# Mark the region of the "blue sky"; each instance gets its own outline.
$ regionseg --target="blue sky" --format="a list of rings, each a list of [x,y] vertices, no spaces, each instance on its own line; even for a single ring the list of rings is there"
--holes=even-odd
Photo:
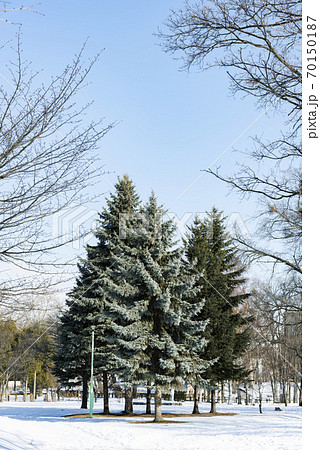
[[[77,1],[43,0],[35,9],[44,15],[27,12],[16,13],[15,19],[22,22],[22,40],[25,59],[32,61],[34,71],[42,69],[39,79],[45,79],[62,71],[65,66],[80,49],[84,41],[88,38],[85,57],[90,58],[104,49],[89,78],[90,83],[78,97],[79,105],[94,100],[87,120],[105,117],[106,123],[115,121],[119,123],[101,142],[99,156],[105,169],[115,173],[101,177],[92,190],[102,196],[101,203],[96,206],[99,210],[117,176],[127,172],[133,179],[142,198],[146,199],[152,189],[169,210],[180,216],[188,212],[202,212],[210,209],[214,205],[226,214],[239,213],[245,222],[255,211],[254,200],[243,200],[234,192],[228,195],[228,187],[212,176],[201,172],[219,158],[220,171],[225,174],[233,173],[237,164],[244,161],[245,156],[232,150],[248,151],[252,145],[250,137],[256,135],[268,138],[277,135],[282,124],[282,118],[265,115],[257,121],[263,110],[258,110],[254,98],[231,97],[227,75],[223,69],[212,69],[202,73],[194,69],[189,73],[179,71],[180,63],[161,50],[158,39],[154,34],[173,8],[183,7],[183,0],[164,0],[160,2],[141,0],[115,0]],[[18,27],[6,25],[8,39],[13,38]],[[201,177],[185,194],[181,196],[200,175]],[[235,140],[235,146],[226,151]]]

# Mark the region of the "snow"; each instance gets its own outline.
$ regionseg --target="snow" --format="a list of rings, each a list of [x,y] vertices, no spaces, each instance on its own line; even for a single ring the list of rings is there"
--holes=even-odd
[[[20,449],[99,449],[118,450],[122,449],[149,450],[171,449],[184,450],[208,449],[221,450],[244,449],[293,450],[302,448],[301,427],[302,408],[295,404],[279,405],[283,411],[275,411],[275,404],[267,403],[263,405],[263,414],[259,414],[258,406],[217,404],[217,411],[237,413],[233,416],[203,417],[199,416],[168,419],[182,422],[157,424],[150,422],[151,418],[133,417],[96,417],[66,418],[65,415],[84,413],[77,400],[66,400],[58,402],[50,403],[39,401],[33,403],[18,401],[0,403],[0,449]],[[182,406],[163,405],[163,412],[192,413],[192,402],[184,402]],[[110,399],[111,412],[122,412],[124,404],[116,399]],[[209,403],[200,403],[200,412],[208,412],[210,408]],[[95,405],[94,412],[101,412],[103,400],[99,399]],[[134,405],[134,412],[144,412],[145,407],[141,405]]]

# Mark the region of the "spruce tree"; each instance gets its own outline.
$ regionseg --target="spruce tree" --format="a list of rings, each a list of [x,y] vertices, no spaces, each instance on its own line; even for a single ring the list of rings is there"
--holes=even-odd
[[[76,303],[68,299],[67,302],[67,309],[60,318],[61,323],[57,330],[57,342],[56,353],[53,359],[55,364],[54,368],[54,372],[62,384],[67,385],[78,384],[81,379],[82,386],[82,399],[81,408],[87,408],[88,404],[88,382],[90,378],[90,355],[89,340],[82,334],[85,327],[83,322],[84,318],[83,312]]]
[[[105,296],[109,299],[108,308],[118,313],[118,320],[112,324],[117,340],[117,355],[125,381],[152,385],[156,389],[155,398],[155,421],[161,421],[161,392],[171,387],[182,389],[185,380],[203,382],[202,373],[210,365],[199,357],[199,353],[206,343],[203,334],[207,321],[195,319],[205,302],[196,298],[200,289],[195,285],[199,275],[191,274],[182,261],[182,250],[174,246],[175,227],[172,221],[164,221],[164,209],[158,205],[153,194],[134,222],[129,223],[125,229],[126,239],[122,246],[113,248],[113,274],[118,274],[112,278],[107,272],[103,278]],[[110,313],[107,309],[106,316]]]
[[[205,300],[205,304],[198,316],[199,319],[209,321],[204,333],[207,344],[202,354],[203,358],[210,360],[218,357],[218,362],[208,368],[206,375],[210,380],[212,388],[212,403],[211,412],[215,412],[215,389],[216,383],[228,380],[238,380],[248,375],[246,369],[239,363],[239,359],[248,346],[250,335],[248,325],[249,318],[244,318],[238,309],[241,304],[250,295],[242,292],[245,281],[244,274],[244,268],[240,263],[237,252],[232,240],[226,231],[224,220],[221,214],[214,207],[209,215],[202,221],[197,218],[191,226],[185,240],[185,252],[188,264],[194,264],[195,271],[203,275],[198,284],[201,288],[201,295]]]
[[[97,240],[97,245],[87,245],[86,249],[87,253],[86,258],[82,258],[78,265],[79,275],[76,281],[76,286],[70,294],[67,303],[68,309],[62,318],[62,324],[59,331],[61,337],[60,349],[56,364],[60,372],[64,370],[68,373],[72,374],[80,369],[75,357],[77,353],[83,355],[81,368],[83,373],[83,377],[87,377],[90,366],[90,338],[93,330],[95,333],[95,359],[94,363],[95,373],[103,375],[104,397],[104,413],[109,414],[108,393],[108,380],[111,374],[121,374],[121,369],[115,356],[116,341],[111,324],[117,320],[117,313],[107,308],[109,299],[103,295],[101,287],[102,283],[101,279],[108,273],[112,278],[113,272],[113,263],[110,259],[111,253],[111,248],[120,247],[125,240],[120,239],[120,224],[122,215],[131,215],[135,213],[139,204],[139,199],[132,182],[126,174],[115,186],[115,193],[112,193],[107,201],[107,206],[99,216],[99,225],[94,234]],[[75,342],[66,342],[64,336],[69,334],[74,337]],[[101,314],[102,309],[110,311],[108,316]],[[75,371],[66,370],[69,366],[74,367]],[[71,351],[65,354],[64,350],[70,347]]]

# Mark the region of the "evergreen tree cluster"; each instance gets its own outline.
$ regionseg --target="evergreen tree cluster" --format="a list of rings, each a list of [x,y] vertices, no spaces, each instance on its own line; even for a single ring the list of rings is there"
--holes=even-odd
[[[125,175],[115,186],[115,193],[111,194],[99,218],[99,226],[95,234],[97,245],[86,245],[86,257],[78,263],[79,275],[74,288],[67,298],[67,309],[61,318],[61,325],[58,330],[58,352],[56,358],[56,373],[62,382],[81,378],[83,382],[83,408],[87,405],[87,385],[90,374],[91,332],[95,332],[95,346],[94,363],[95,373],[102,375],[104,390],[104,413],[109,414],[108,395],[108,383],[112,378],[121,381],[126,390],[126,413],[132,412],[132,386],[143,385],[155,390],[155,421],[161,421],[161,393],[172,387],[182,391],[187,383],[213,389],[217,381],[238,379],[246,373],[238,361],[248,344],[249,336],[244,319],[236,309],[248,295],[237,291],[244,282],[243,269],[239,263],[236,250],[227,236],[221,215],[214,208],[205,221],[196,220],[191,227],[182,247],[175,241],[176,229],[173,221],[164,219],[166,212],[152,193],[147,203],[142,205],[131,180]]]

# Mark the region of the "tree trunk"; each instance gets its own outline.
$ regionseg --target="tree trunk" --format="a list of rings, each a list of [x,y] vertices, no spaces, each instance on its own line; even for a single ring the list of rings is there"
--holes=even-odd
[[[192,414],[200,414],[199,407],[199,387],[200,386],[196,385],[194,387],[194,405]]]
[[[302,380],[301,383],[299,391],[299,406],[303,407],[302,406]]]
[[[242,404],[241,393],[241,391],[239,386],[238,384],[237,391],[237,398],[238,396],[237,401],[237,402],[240,406]]]
[[[273,402],[275,402],[275,397],[274,382],[273,377],[274,376],[270,375],[270,382],[272,394]]]
[[[138,394],[137,393],[137,385],[133,385],[132,390],[132,395],[133,399],[137,398]]]
[[[33,387],[33,398],[36,399],[36,385],[37,373],[35,370],[34,374]]]
[[[249,393],[248,386],[249,385],[245,384],[245,404],[248,405],[249,405]]]
[[[228,404],[231,405],[232,403],[232,385],[231,381],[228,381]]]
[[[87,375],[83,375],[83,382],[82,395],[82,399],[81,408],[83,409],[87,409],[88,407],[88,379]]]
[[[147,387],[146,405],[146,414],[151,414],[151,388],[149,387]]]
[[[0,387],[1,385],[0,392],[0,402],[7,401],[8,399],[8,381],[6,376],[2,382],[1,381]]]
[[[170,388],[170,395],[169,400],[172,402],[174,402],[174,396],[175,390],[174,388]]]
[[[4,401],[9,401],[9,381],[7,376],[5,376],[4,389],[4,393],[3,398],[4,396]]]
[[[109,392],[108,388],[109,376],[107,372],[103,372],[103,407],[104,405],[103,413],[104,415],[108,415],[110,414],[109,405]]]
[[[23,395],[23,401],[25,402],[27,401],[27,397],[28,383],[28,377],[25,381],[25,383]]]
[[[161,405],[161,398],[162,394],[160,389],[157,388],[155,394],[155,417],[154,422],[161,422],[163,421]]]
[[[293,390],[293,403],[298,403],[298,388],[296,383],[294,383]]]
[[[288,399],[287,397],[288,403],[291,403],[291,381],[289,381],[287,385]]]
[[[216,402],[215,389],[212,389],[211,392],[211,408],[210,413],[211,413],[215,414],[216,412]]]
[[[262,413],[262,390],[260,382],[259,384],[259,413],[263,414]]]
[[[125,408],[124,413],[127,414],[132,414],[133,412],[133,391],[132,386],[129,388],[125,389]]]
[[[276,379],[274,382],[274,402],[279,402],[279,389],[278,382]]]
[[[225,381],[221,382],[221,403],[224,403],[225,391],[224,382]]]
[[[285,380],[283,380],[282,387],[283,397],[283,401],[286,407],[288,406],[287,401],[287,395],[286,384]]]
[[[0,395],[0,402],[7,401],[8,401],[9,397],[8,392],[8,381],[6,376],[4,380],[1,384]]]

